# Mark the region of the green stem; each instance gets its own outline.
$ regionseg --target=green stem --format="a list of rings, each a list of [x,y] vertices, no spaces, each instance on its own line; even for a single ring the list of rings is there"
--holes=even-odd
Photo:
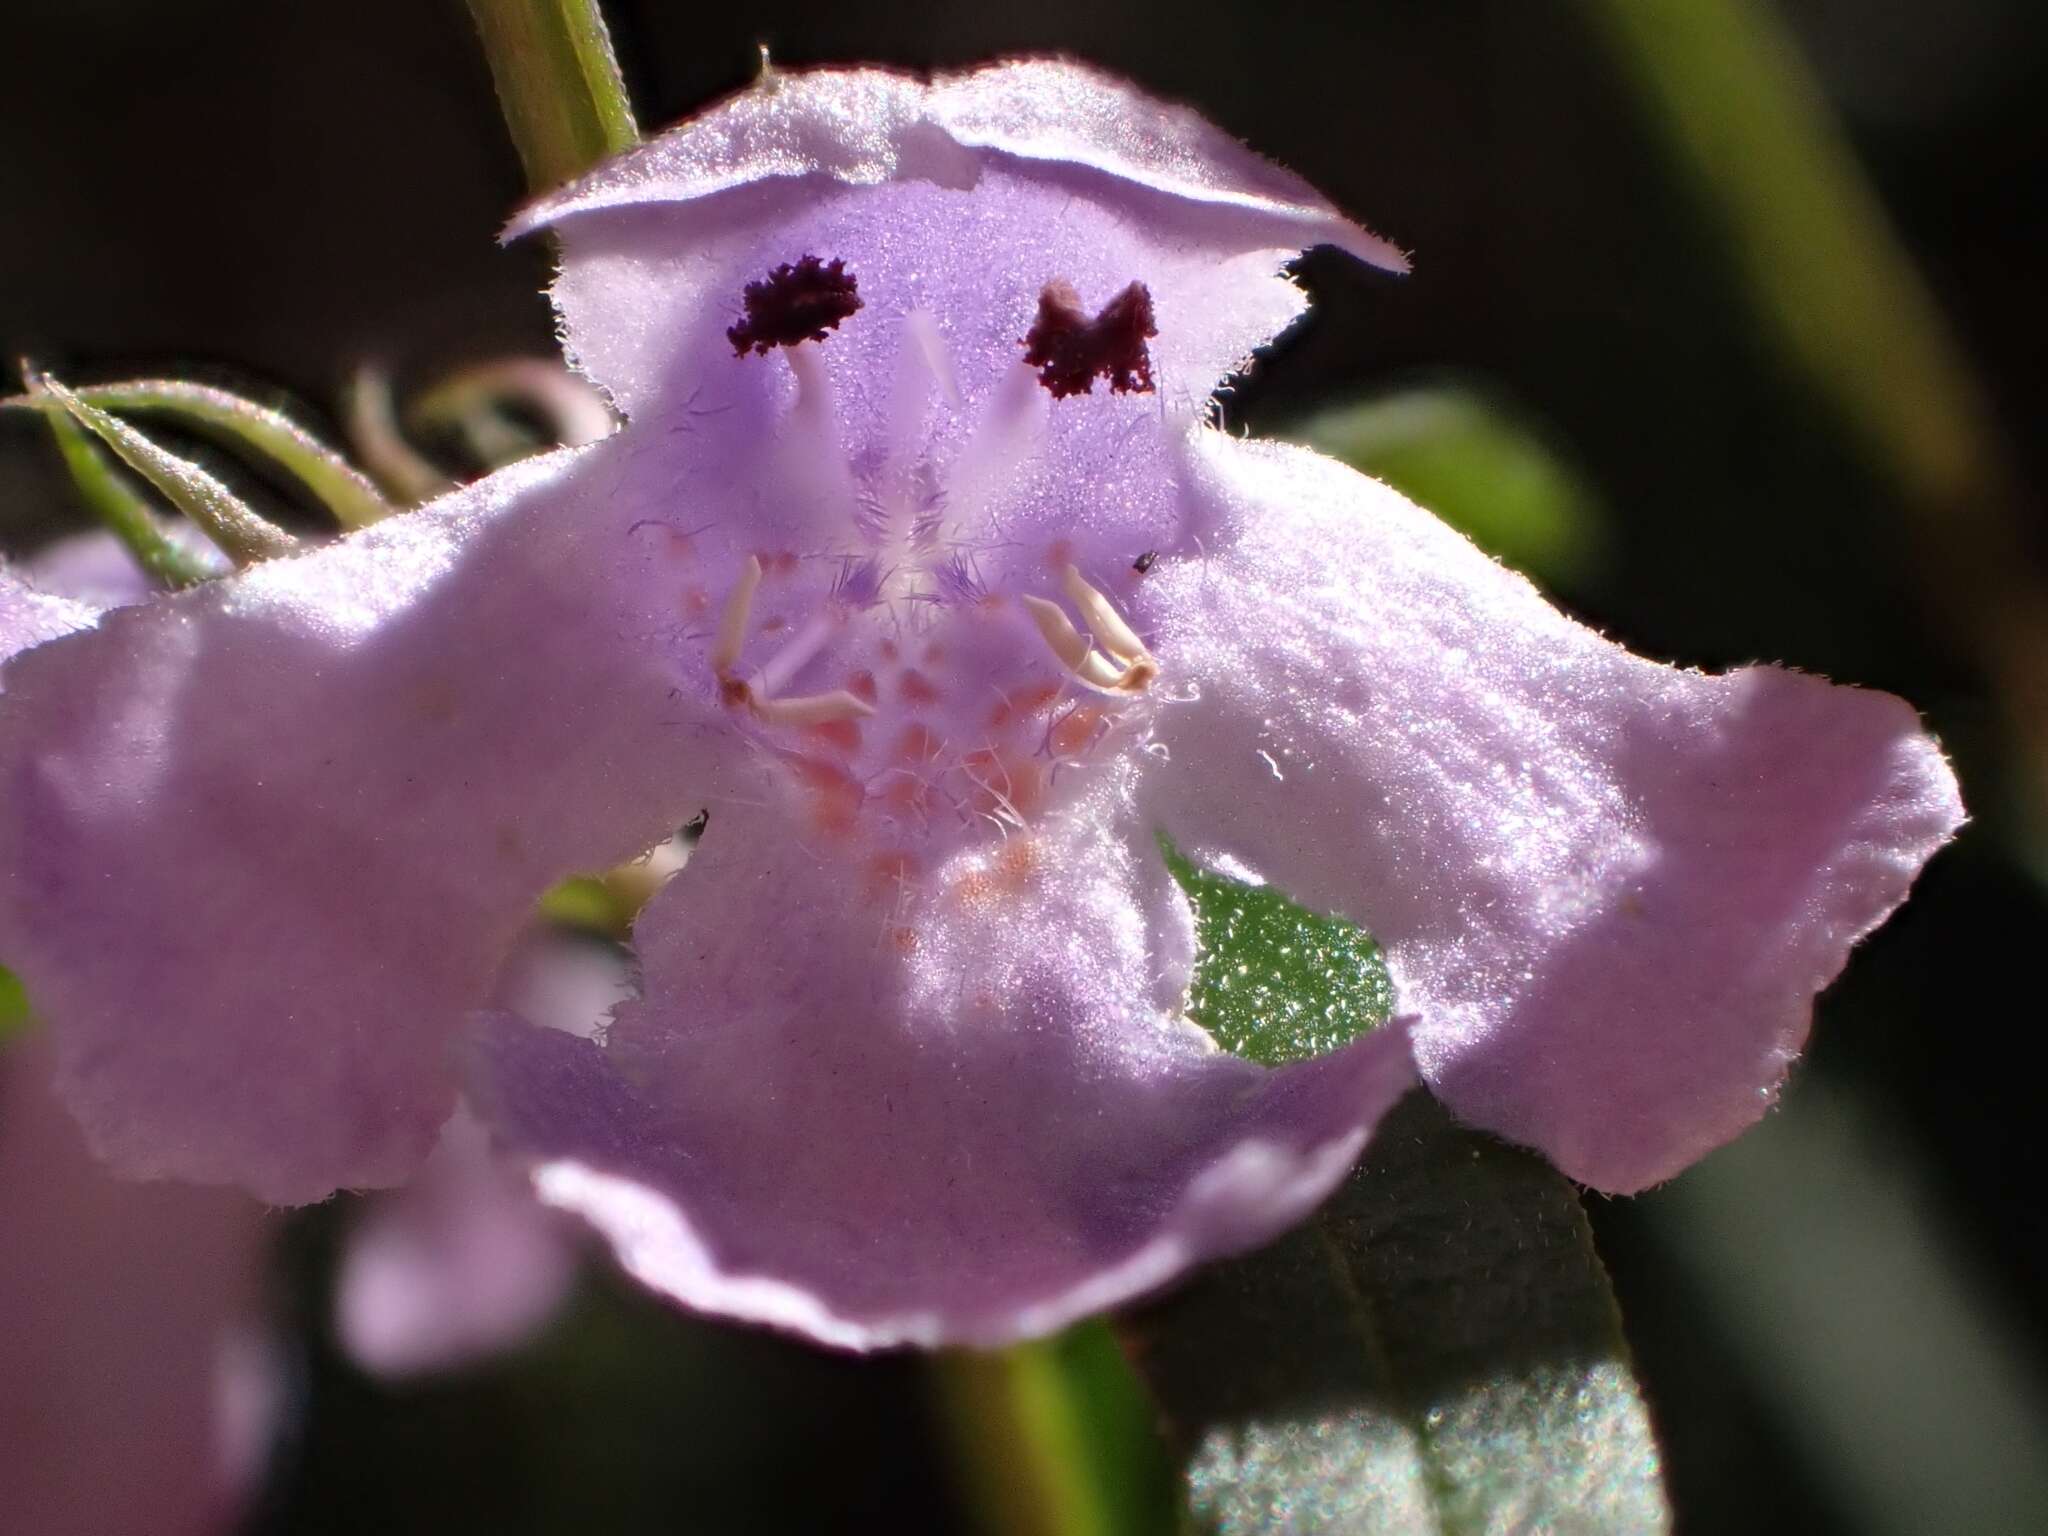
[[[979,1528],[989,1536],[1168,1536],[1176,1529],[1177,1501],[1150,1405],[1106,1325],[1096,1320],[1050,1338],[995,1352],[950,1350],[934,1355],[931,1368],[943,1419],[960,1457],[964,1485]]]
[[[1932,294],[1919,277],[1827,109],[1824,93],[1788,32],[1761,0],[1584,0],[1705,195],[1766,331],[1897,488],[1916,542],[1931,608],[1974,653],[2001,693],[2008,727],[2029,760],[2031,814],[2048,833],[2048,600],[2033,572],[2022,532],[2027,510],[1985,397]]]
[[[638,141],[637,126],[596,0],[468,0],[481,36],[505,119],[535,194],[547,192]]]

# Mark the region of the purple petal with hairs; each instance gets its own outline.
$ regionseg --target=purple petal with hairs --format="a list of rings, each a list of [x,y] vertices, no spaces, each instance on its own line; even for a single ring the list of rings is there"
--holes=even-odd
[[[639,919],[642,993],[589,1041],[482,1010],[469,1053],[475,1105],[550,1202],[585,1215],[641,1279],[687,1303],[853,1346],[1003,1340],[1042,1331],[1280,1232],[1332,1186],[1415,1067],[1467,1118],[1548,1149],[1570,1173],[1618,1189],[1660,1178],[1760,1114],[1824,982],[1960,818],[1949,770],[1903,704],[1767,668],[1713,679],[1641,662],[1578,627],[1398,496],[1309,454],[1229,442],[1202,425],[1213,389],[1302,310],[1282,264],[1309,242],[1399,262],[1302,185],[1188,115],[1076,66],[1038,61],[925,83],[869,70],[780,75],[601,169],[522,218],[560,234],[564,344],[631,419],[605,443],[507,471],[422,512],[45,645],[10,666],[0,726],[0,946],[61,1032],[66,1091],[100,1148],[129,1170],[236,1180],[280,1200],[405,1176],[453,1102],[452,1044],[547,881],[622,858],[707,809],[701,852]],[[1385,940],[1405,1020],[1325,1056],[1271,1070],[1220,1054],[1183,1018],[1193,920],[1152,839],[1159,828]]]

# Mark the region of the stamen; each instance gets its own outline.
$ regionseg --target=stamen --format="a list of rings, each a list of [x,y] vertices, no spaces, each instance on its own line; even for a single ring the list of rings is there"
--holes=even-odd
[[[1073,676],[1088,686],[1108,694],[1127,695],[1141,694],[1161,675],[1158,662],[1113,611],[1109,612],[1106,635],[1096,627],[1097,615],[1088,611],[1098,605],[1107,611],[1107,602],[1075,574],[1069,588],[1076,584],[1094,600],[1090,602],[1077,599],[1106,650],[1128,646],[1132,653],[1116,655],[1114,660],[1093,648],[1056,603],[1031,595],[1022,595],[1020,601],[1054,654]]]
[[[764,356],[777,345],[799,352],[802,341],[821,341],[845,319],[862,308],[855,275],[846,271],[844,260],[825,261],[808,253],[795,263],[785,263],[774,269],[766,278],[746,285],[741,295],[746,315],[726,333],[741,357],[751,350]]]
[[[834,608],[812,617],[766,664],[754,672],[748,681],[756,696],[765,697],[779,693],[812,658],[841,625],[843,616]]]
[[[1128,665],[1148,655],[1146,648],[1104,595],[1085,580],[1075,565],[1068,564],[1063,572],[1063,583],[1067,593],[1081,613],[1084,621],[1101,647],[1117,660]]]
[[[1078,673],[1092,654],[1089,642],[1070,621],[1063,609],[1050,600],[1025,593],[1019,600],[1054,654],[1068,670]]]
[[[1143,282],[1133,282],[1111,299],[1090,319],[1073,284],[1058,278],[1044,286],[1033,325],[1023,339],[1026,364],[1038,370],[1037,378],[1055,399],[1091,392],[1095,378],[1106,379],[1114,393],[1150,392],[1154,389],[1147,340],[1158,335],[1151,296]]]
[[[807,727],[872,716],[874,711],[871,705],[844,689],[827,693],[782,699],[769,699],[756,696],[749,702],[754,715],[767,724]]]
[[[1007,367],[983,407],[970,436],[957,455],[947,478],[956,528],[976,527],[985,506],[1005,489],[1041,427],[1047,407],[1032,371],[1026,366]]]
[[[742,647],[753,598],[762,576],[762,568],[758,557],[750,555],[741,568],[738,581],[727,601],[709,657],[713,672],[722,676],[730,671],[737,661]]]

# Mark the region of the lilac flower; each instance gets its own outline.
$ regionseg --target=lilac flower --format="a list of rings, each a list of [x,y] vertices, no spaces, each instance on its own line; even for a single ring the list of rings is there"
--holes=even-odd
[[[236,1181],[280,1202],[406,1178],[449,1113],[465,1034],[477,1104],[550,1202],[586,1215],[641,1280],[689,1304],[851,1345],[1017,1338],[1113,1303],[1291,1224],[1333,1185],[1415,1070],[1465,1119],[1543,1148],[1573,1177],[1616,1191],[1663,1179],[1760,1116],[1805,1034],[1812,998],[1960,820],[1953,778],[1907,705],[1772,668],[1713,678],[1641,662],[1556,613],[1525,583],[1390,491],[1302,450],[1231,440],[1203,425],[1210,391],[1302,309],[1282,263],[1318,242],[1394,267],[1400,255],[1203,122],[1073,65],[1035,61],[922,83],[870,70],[776,76],[529,211],[514,228],[559,232],[564,341],[630,420],[607,442],[515,466],[406,518],[42,647],[14,663],[0,736],[0,949],[63,1035],[62,1088],[102,1154],[129,1172]],[[1364,925],[1385,943],[1406,1022],[1274,1071],[1220,1053],[1180,1014],[1195,942],[1189,910],[1156,848],[1155,835]],[[695,861],[640,916],[641,993],[591,1042],[475,1010],[540,889],[647,848],[700,809],[711,819]]]
[[[253,1487],[271,1436],[278,1384],[257,1326],[263,1211],[246,1197],[224,1190],[148,1190],[109,1178],[80,1145],[78,1129],[49,1096],[47,1040],[0,1041],[0,1378],[0,1506],[13,1530],[112,1536],[228,1530]],[[0,658],[91,623],[92,609],[36,591],[0,566]]]
[[[519,1170],[492,1156],[486,1127],[460,1105],[419,1173],[404,1189],[380,1197],[351,1232],[336,1282],[337,1337],[360,1368],[381,1376],[399,1378],[457,1367],[521,1343],[555,1314],[575,1277],[579,1249],[567,1218],[536,1203]],[[597,1033],[612,1009],[631,994],[622,959],[609,948],[538,928],[519,944],[500,978],[494,1003],[538,1025],[586,1037]]]
[[[194,1536],[230,1529],[260,1473],[271,1439],[281,1383],[257,1320],[265,1215],[256,1203],[230,1190],[144,1188],[114,1179],[86,1153],[74,1124],[48,1094],[46,1041],[10,1044],[0,1063],[0,1367],[0,1502],[10,1530],[62,1536]]]
[[[490,1156],[484,1129],[459,1105],[418,1177],[375,1201],[350,1232],[337,1282],[336,1329],[358,1367],[389,1378],[450,1369],[518,1344],[553,1315],[574,1277],[578,1251],[560,1216],[536,1204],[515,1171]],[[76,1147],[76,1130],[30,1096],[47,1096],[45,1054],[39,1051],[8,1079],[23,1124],[48,1151],[14,1151],[0,1171],[0,1202],[35,1181],[34,1207],[8,1226],[19,1234],[35,1231],[40,1211],[61,1206],[74,1224],[107,1206],[135,1224],[138,1244],[162,1250],[166,1231],[183,1230],[177,1250],[221,1285],[252,1291],[257,1268],[260,1206],[218,1195],[121,1193]],[[105,529],[65,537],[20,565],[27,584],[0,570],[0,657],[92,622],[99,611],[160,597],[125,547]],[[513,949],[492,1000],[536,1023],[588,1036],[628,991],[620,964],[604,950],[537,927]],[[51,1325],[40,1309],[23,1310],[36,1319],[18,1334],[48,1355],[39,1373],[77,1370],[81,1334]],[[233,1429],[235,1402],[251,1398],[239,1360],[246,1329],[223,1342],[221,1433],[231,1447],[251,1440]],[[41,1270],[40,1287],[63,1289],[46,1270],[52,1256],[26,1237],[16,1245],[19,1272],[0,1272],[0,1286],[26,1282]],[[164,534],[203,560],[221,558],[187,521],[164,520]],[[172,1291],[179,1275],[146,1268],[153,1291]],[[44,1158],[75,1172],[52,1185],[39,1171]],[[264,1447],[251,1443],[243,1460],[254,1461]]]

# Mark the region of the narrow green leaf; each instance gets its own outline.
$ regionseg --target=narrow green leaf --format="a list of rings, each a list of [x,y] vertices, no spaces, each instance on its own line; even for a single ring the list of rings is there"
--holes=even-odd
[[[1412,391],[1323,410],[1283,434],[1387,482],[1464,532],[1489,553],[1546,582],[1584,584],[1597,578],[1606,555],[1604,512],[1592,488],[1560,458],[1531,426],[1474,393],[1447,388]]]
[[[370,481],[343,458],[281,412],[219,388],[176,380],[134,380],[75,388],[72,393],[80,401],[107,411],[152,411],[164,413],[185,426],[267,458],[297,479],[345,528],[363,527],[395,511]]]
[[[1310,1221],[1260,1253],[1212,1267],[1172,1297],[1126,1316],[1120,1325],[1126,1349],[1154,1394],[1185,1475],[1188,1503],[1199,1528],[1227,1533],[1311,1531],[1327,1536],[1541,1530],[1654,1534],[1670,1527],[1648,1415],[1632,1377],[1613,1299],[1573,1187],[1534,1155],[1462,1129],[1420,1091],[1387,1116],[1352,1176]],[[1301,911],[1271,892],[1196,869],[1168,854],[1195,907],[1201,952],[1190,1012],[1222,1040],[1268,1060],[1383,1019],[1391,992],[1377,951],[1359,931]],[[1236,1021],[1245,1004],[1217,979],[1239,981],[1276,1014],[1347,1023],[1244,1033]],[[1341,961],[1302,960],[1304,935]]]
[[[47,374],[41,382],[79,424],[93,433],[113,452],[204,531],[238,566],[289,553],[297,547],[295,539],[256,514],[221,482],[200,467],[159,447],[132,427],[94,405],[88,404]]]
[[[468,0],[490,64],[503,114],[535,194],[546,192],[638,141],[638,131],[597,0]]]
[[[1153,1426],[1151,1407],[1107,1325],[1093,1321],[1048,1338],[997,1352],[945,1351],[934,1357],[931,1368],[945,1428],[959,1450],[969,1502],[987,1536],[1173,1536],[1177,1506],[1172,1472]]]
[[[55,399],[44,413],[64,465],[89,512],[121,541],[145,572],[169,588],[192,586],[216,574],[200,559],[171,540],[159,525],[149,505],[111,465],[103,448]],[[44,387],[41,380],[30,374],[28,402],[34,403]]]
[[[26,996],[17,978],[4,967],[0,967],[0,1048],[4,1048],[28,1032],[31,1022]]]

